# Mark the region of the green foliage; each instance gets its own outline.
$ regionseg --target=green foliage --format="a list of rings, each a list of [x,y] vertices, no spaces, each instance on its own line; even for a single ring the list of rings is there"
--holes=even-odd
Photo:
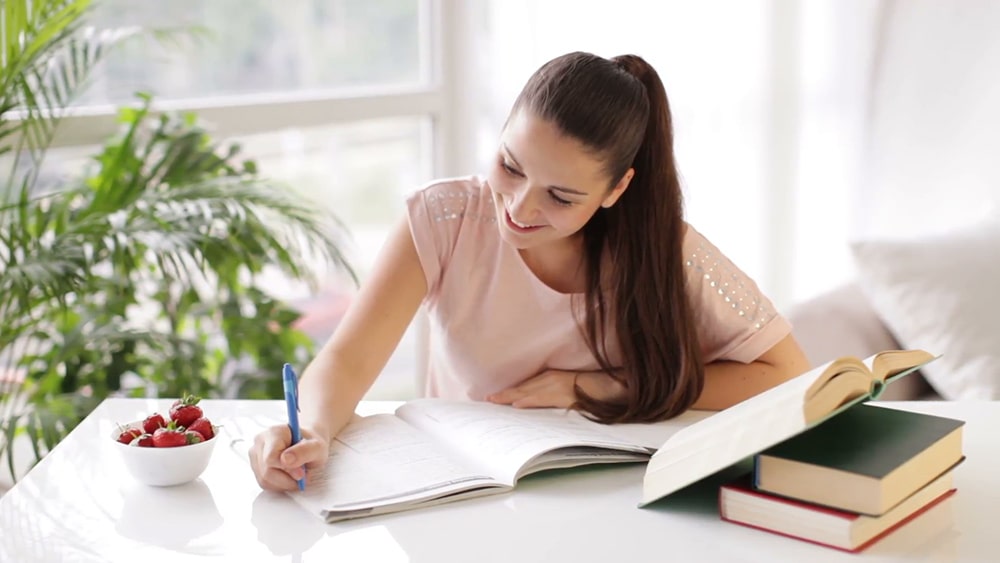
[[[264,291],[262,276],[278,275],[314,285],[337,269],[354,275],[339,251],[341,224],[287,187],[260,178],[255,162],[242,158],[237,145],[216,143],[192,114],[154,114],[149,96],[140,95],[138,105],[120,109],[121,133],[106,142],[79,176],[52,189],[40,185],[38,173],[66,106],[85,84],[87,74],[121,35],[78,33],[90,2],[61,0],[3,2],[4,27],[0,38],[6,62],[0,78],[0,151],[12,165],[7,183],[0,186],[0,456],[13,468],[10,444],[16,436],[27,435],[38,460],[103,399],[111,394],[179,396],[186,391],[203,396],[281,397],[280,366],[284,361],[304,362],[312,352],[311,340],[293,327],[299,314]],[[11,373],[23,374],[23,383],[10,377]]]

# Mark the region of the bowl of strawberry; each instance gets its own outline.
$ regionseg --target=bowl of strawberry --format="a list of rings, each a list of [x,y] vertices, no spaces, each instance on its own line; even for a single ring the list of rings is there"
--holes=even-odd
[[[204,413],[199,405],[200,397],[186,395],[174,402],[165,415],[158,412],[151,413],[143,419],[118,426],[112,436],[126,466],[134,478],[141,483],[154,486],[170,486],[183,484],[198,478],[208,466],[214,446],[217,428]]]

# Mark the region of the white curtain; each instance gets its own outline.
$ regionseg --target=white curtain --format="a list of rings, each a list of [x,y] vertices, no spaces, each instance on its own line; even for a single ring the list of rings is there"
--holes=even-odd
[[[856,238],[906,238],[952,230],[996,215],[1000,204],[1000,2],[993,0],[965,0],[954,2],[934,0],[885,1],[881,15],[873,74],[864,165],[865,182],[857,192]]]

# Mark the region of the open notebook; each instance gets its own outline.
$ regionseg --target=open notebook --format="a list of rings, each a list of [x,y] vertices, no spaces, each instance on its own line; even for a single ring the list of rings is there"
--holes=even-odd
[[[320,471],[311,471],[306,491],[289,493],[297,502],[329,522],[393,512],[512,490],[521,477],[543,470],[592,464],[643,462],[672,434],[712,413],[693,411],[662,423],[605,425],[593,422],[575,412],[558,409],[519,409],[490,403],[420,398],[402,405],[393,413],[355,418],[333,441],[328,465]],[[233,441],[234,448],[245,454],[255,433],[282,420],[244,418],[227,422],[227,428],[237,428],[243,436]]]

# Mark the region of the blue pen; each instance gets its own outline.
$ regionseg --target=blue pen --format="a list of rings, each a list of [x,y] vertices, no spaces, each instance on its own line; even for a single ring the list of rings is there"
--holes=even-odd
[[[285,363],[283,367],[283,386],[289,424],[288,422],[291,433],[291,445],[297,444],[301,439],[301,432],[299,424],[298,415],[299,408],[298,401],[298,392],[297,377],[293,369],[290,364]],[[297,480],[299,490],[303,491],[305,487],[305,478]]]

